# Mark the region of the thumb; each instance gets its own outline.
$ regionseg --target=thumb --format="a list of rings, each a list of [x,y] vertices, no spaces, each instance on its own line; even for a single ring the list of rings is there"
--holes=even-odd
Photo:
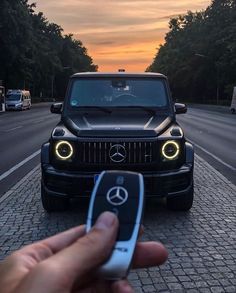
[[[80,238],[70,246],[62,250],[51,257],[40,263],[37,269],[35,269],[32,277],[39,275],[41,276],[40,281],[41,283],[46,282],[49,288],[55,288],[55,284],[58,289],[60,288],[58,287],[70,289],[76,281],[86,274],[93,271],[100,265],[107,260],[111,253],[113,247],[115,243],[118,230],[118,219],[112,212],[105,212],[99,216],[95,224],[88,234]],[[45,281],[42,280],[45,276]],[[48,278],[49,274],[51,278]]]
[[[110,254],[114,245],[116,238],[118,230],[118,219],[112,212],[106,212],[101,214],[92,228],[89,233],[84,236],[80,238],[72,245],[66,249],[55,255],[54,257],[50,258],[50,261],[56,262],[57,264],[61,263],[64,267],[67,263],[71,271],[76,271],[77,276],[85,273],[95,268],[101,264],[106,261]]]

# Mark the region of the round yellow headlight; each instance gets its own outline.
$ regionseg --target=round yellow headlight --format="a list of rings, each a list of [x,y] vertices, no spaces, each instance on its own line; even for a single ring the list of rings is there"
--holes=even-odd
[[[56,144],[55,149],[56,154],[60,159],[65,160],[70,159],[73,154],[73,148],[71,144],[69,142],[65,141],[61,141]]]
[[[179,144],[177,142],[173,141],[167,141],[162,147],[162,153],[163,157],[169,160],[172,160],[178,157],[180,149],[179,148]]]

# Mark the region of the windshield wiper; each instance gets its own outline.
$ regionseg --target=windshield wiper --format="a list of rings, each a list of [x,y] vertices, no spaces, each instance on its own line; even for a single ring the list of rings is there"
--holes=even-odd
[[[143,106],[136,105],[132,106],[123,106],[126,108],[137,108],[145,110],[145,111],[151,113],[149,114],[155,115],[156,114],[156,110],[152,109],[154,108]]]
[[[76,108],[87,109],[97,109],[102,111],[106,113],[110,113],[109,114],[113,112],[109,109],[105,107],[97,106],[80,106]]]

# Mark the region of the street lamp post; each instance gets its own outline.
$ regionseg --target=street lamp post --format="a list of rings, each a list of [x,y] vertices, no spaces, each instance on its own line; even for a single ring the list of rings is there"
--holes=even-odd
[[[203,55],[205,54],[195,53],[195,57],[196,56],[203,58],[206,58],[213,62],[215,69],[216,67],[216,103],[218,106],[219,102],[219,67],[217,63],[212,61],[209,57],[210,56]]]

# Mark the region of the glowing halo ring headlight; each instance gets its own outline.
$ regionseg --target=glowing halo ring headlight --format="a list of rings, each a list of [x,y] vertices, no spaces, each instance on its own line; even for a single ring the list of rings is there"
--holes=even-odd
[[[180,151],[179,144],[177,142],[173,141],[167,141],[167,143],[166,141],[162,147],[162,153],[163,157],[169,160],[172,160],[178,157]]]
[[[67,141],[61,141],[57,143],[56,142],[55,150],[57,157],[63,160],[67,160],[72,157],[73,153],[74,153],[72,145]]]

